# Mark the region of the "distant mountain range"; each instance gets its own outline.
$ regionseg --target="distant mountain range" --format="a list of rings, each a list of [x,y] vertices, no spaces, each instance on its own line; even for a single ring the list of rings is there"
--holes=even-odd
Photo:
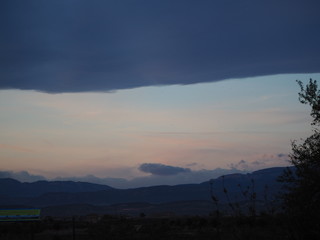
[[[62,181],[38,181],[31,183],[26,182],[22,183],[16,180],[8,178],[0,179],[0,195],[4,195],[12,197],[36,197],[46,193],[63,192],[73,193],[80,192],[92,192],[112,189],[111,187],[104,185],[88,183],[84,182]]]
[[[235,167],[229,169],[217,168],[209,170],[208,169],[194,170],[185,169],[177,167],[160,164],[153,164],[148,163],[140,165],[143,167],[138,171],[147,173],[148,175],[136,177],[129,179],[118,177],[99,177],[89,174],[82,176],[57,177],[52,179],[48,179],[44,176],[32,174],[26,171],[15,172],[11,171],[0,171],[0,178],[11,178],[23,182],[33,182],[46,180],[47,181],[62,181],[85,182],[98,184],[112,186],[110,187],[121,189],[156,186],[157,185],[173,185],[195,183],[200,183],[212,178],[216,178],[223,175],[238,173],[246,174],[249,171],[240,170]],[[157,174],[157,171],[165,171],[171,171],[169,175],[165,175]],[[156,168],[156,172],[152,173],[148,172],[150,170],[154,172]]]
[[[277,178],[282,174],[284,168],[270,168],[246,174],[231,174],[198,184],[188,184],[172,186],[166,186],[168,185],[128,189],[117,189],[104,185],[83,182],[61,181],[41,181],[30,183],[22,183],[16,180],[10,179],[0,179],[0,206],[4,207],[8,207],[16,205],[22,205],[36,207],[41,207],[47,215],[70,214],[107,213],[126,212],[136,213],[140,211],[149,212],[174,212],[180,214],[203,214],[201,206],[207,211],[208,206],[214,206],[211,198],[212,194],[221,206],[226,206],[235,202],[244,204],[253,201],[259,205],[265,205],[272,202],[281,189],[281,183],[277,182]],[[60,212],[59,209],[66,209]]]

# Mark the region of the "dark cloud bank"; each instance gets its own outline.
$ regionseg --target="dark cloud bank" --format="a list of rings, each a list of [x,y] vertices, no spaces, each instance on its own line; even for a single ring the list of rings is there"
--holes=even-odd
[[[150,173],[154,175],[164,176],[175,175],[181,173],[187,173],[192,171],[188,168],[184,168],[166,165],[161,164],[157,163],[145,163],[140,165],[139,170],[146,173]]]
[[[106,91],[152,85],[185,84],[223,80],[223,79],[283,73],[303,73],[320,72],[320,33],[319,29],[320,21],[320,0],[272,0],[262,1],[250,0],[238,1],[204,0],[200,1],[188,0],[163,0],[159,1],[141,0],[104,1],[70,0],[43,1],[31,0],[2,0],[0,4],[0,89],[31,89],[48,92]]]

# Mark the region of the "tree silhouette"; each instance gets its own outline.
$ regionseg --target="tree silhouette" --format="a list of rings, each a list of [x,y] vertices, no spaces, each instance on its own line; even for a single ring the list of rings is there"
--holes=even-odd
[[[294,229],[297,234],[295,238],[302,239],[320,239],[320,216],[320,134],[319,128],[320,124],[320,91],[318,88],[317,81],[311,79],[305,87],[301,81],[297,81],[301,89],[299,96],[299,101],[304,104],[307,104],[311,106],[311,115],[313,119],[311,123],[312,127],[312,135],[310,136],[301,143],[296,140],[292,142],[292,152],[290,155],[290,161],[294,168],[287,168],[286,170],[279,180],[286,183],[286,191],[283,195],[284,207],[293,224],[292,228]]]

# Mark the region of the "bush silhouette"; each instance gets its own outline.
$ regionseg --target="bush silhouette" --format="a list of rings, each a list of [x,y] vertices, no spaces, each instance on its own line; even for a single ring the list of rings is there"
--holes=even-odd
[[[319,129],[320,123],[320,91],[318,88],[317,81],[311,79],[305,87],[301,81],[297,81],[301,89],[299,96],[300,103],[311,105],[311,116],[313,119],[311,123],[312,129],[312,135],[301,142],[295,141],[292,142],[292,152],[290,155],[290,161],[294,168],[288,168],[280,178],[279,180],[286,183],[286,190],[282,197],[284,201],[284,208],[289,217],[292,233],[295,234],[294,238],[303,239],[320,239],[320,216],[320,133]]]

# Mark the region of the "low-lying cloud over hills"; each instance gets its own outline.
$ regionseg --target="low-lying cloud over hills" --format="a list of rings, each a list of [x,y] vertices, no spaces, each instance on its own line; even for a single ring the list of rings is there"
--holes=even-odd
[[[44,176],[31,174],[29,172],[25,171],[16,172],[12,171],[0,171],[0,178],[10,178],[15,179],[21,182],[33,182],[37,181],[46,180],[46,179]]]
[[[175,175],[181,173],[190,173],[191,171],[191,169],[187,168],[175,167],[157,163],[145,163],[140,165],[139,170],[146,173],[150,173],[153,175],[164,176]]]

